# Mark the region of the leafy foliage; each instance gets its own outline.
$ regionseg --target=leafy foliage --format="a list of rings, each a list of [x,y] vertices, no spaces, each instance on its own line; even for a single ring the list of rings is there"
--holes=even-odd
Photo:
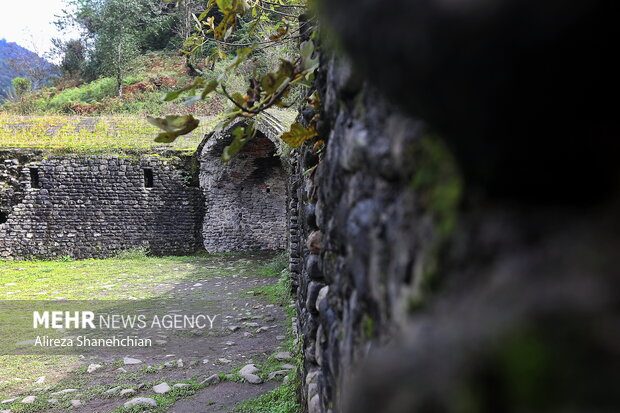
[[[153,125],[165,131],[160,133],[155,140],[156,142],[165,143],[171,143],[179,136],[187,134],[191,132],[198,127],[199,121],[191,115],[180,116],[176,115],[170,115],[163,118],[158,118],[148,117],[147,120]]]
[[[56,52],[61,58],[60,68],[62,72],[70,76],[79,75],[84,69],[87,53],[86,47],[82,41],[78,39],[72,39],[67,41],[63,41],[60,39],[52,39]]]
[[[255,135],[254,118],[264,111],[272,107],[285,107],[291,104],[287,98],[292,89],[298,85],[309,87],[319,63],[313,40],[302,41],[298,51],[292,59],[280,58],[277,66],[263,74],[254,73],[245,92],[231,92],[227,86],[229,73],[233,72],[262,49],[301,38],[302,27],[309,23],[300,24],[300,17],[306,6],[305,1],[287,0],[279,0],[274,2],[237,0],[209,0],[204,11],[195,17],[194,33],[185,40],[183,52],[189,56],[199,53],[205,45],[214,45],[208,59],[213,65],[218,61],[227,59],[230,52],[234,52],[234,57],[228,65],[227,72],[206,83],[201,77],[192,84],[168,94],[164,99],[169,100],[177,99],[186,94],[186,103],[192,103],[204,99],[213,92],[226,97],[232,106],[224,116],[218,128],[224,128],[237,118],[242,117],[250,119],[246,127],[239,127],[234,130],[232,143],[223,150],[222,159],[225,163],[241,150]],[[291,130],[282,136],[283,141],[293,147],[298,147],[304,142],[316,136],[316,121],[307,128],[299,124],[293,124]],[[235,30],[247,30],[247,38],[245,42],[233,41]],[[182,0],[165,0],[179,4]]]
[[[84,56],[84,61],[79,64],[80,75],[87,80],[92,80],[100,76],[112,76],[116,78],[119,95],[122,91],[122,78],[133,63],[135,56],[149,51],[166,49],[173,41],[175,17],[166,3],[149,0],[69,0],[69,7],[56,23],[61,29],[70,26],[77,26],[83,30],[84,36],[81,44],[57,42],[57,47],[62,55],[63,66],[71,70],[76,70],[75,59]]]
[[[294,148],[298,147],[307,140],[317,136],[317,131],[313,128],[305,128],[297,123],[292,125],[290,131],[283,134],[281,139],[290,146]]]
[[[18,97],[20,97],[32,90],[32,82],[28,79],[23,78],[19,77],[16,77],[12,79],[11,83],[15,92]]]

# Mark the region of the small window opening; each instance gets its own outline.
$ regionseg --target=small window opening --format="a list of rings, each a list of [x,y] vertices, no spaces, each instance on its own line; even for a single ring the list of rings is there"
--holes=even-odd
[[[4,212],[0,211],[0,224],[3,224],[7,222],[8,218],[8,214]]]
[[[153,186],[153,172],[152,168],[144,168],[144,184],[145,188],[152,188]]]
[[[36,189],[40,188],[40,182],[39,169],[37,168],[29,168],[30,172],[31,188],[36,188]]]
[[[266,189],[266,193],[270,193],[270,189],[268,186]]]

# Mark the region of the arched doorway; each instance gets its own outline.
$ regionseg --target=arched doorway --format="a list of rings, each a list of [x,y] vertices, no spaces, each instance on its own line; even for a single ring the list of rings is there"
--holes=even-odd
[[[218,252],[257,249],[284,249],[286,242],[286,175],[275,145],[267,136],[269,132],[258,128],[257,134],[229,163],[222,163],[221,156],[224,147],[230,144],[233,138],[231,133],[238,124],[224,131],[212,134],[200,151],[200,183],[205,199],[205,212],[202,232],[205,249],[210,252]]]

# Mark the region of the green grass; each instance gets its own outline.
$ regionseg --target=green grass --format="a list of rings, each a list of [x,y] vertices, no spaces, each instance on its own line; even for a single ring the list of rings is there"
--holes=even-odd
[[[127,259],[121,254],[119,258],[78,260],[72,261],[0,261],[0,300],[43,300],[63,298],[69,300],[79,300],[102,299],[106,300],[145,299],[164,296],[167,290],[174,288],[174,282],[198,280],[216,276],[249,275],[259,275],[261,266],[255,261],[247,258],[247,254],[199,254],[194,256],[172,257],[150,257],[142,255],[131,256]],[[205,257],[209,257],[209,265],[205,266]]]
[[[284,251],[275,257],[268,263],[263,266],[259,271],[260,275],[271,277],[279,277],[283,271],[287,269],[288,265],[288,256]]]
[[[49,103],[51,107],[58,108],[77,103],[91,103],[94,101],[98,101],[104,98],[113,96],[116,90],[116,81],[112,78],[101,78],[80,87],[69,88],[62,91],[52,98]],[[126,82],[126,85],[133,83]]]
[[[293,380],[289,379],[289,381],[270,392],[256,398],[241,403],[236,407],[235,411],[245,413],[297,413],[301,411],[297,398],[297,386],[300,385],[298,380]]]

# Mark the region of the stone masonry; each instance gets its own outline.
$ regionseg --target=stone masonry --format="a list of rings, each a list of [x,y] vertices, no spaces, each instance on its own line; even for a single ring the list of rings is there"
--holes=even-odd
[[[204,241],[204,248],[210,252],[216,252],[255,249],[284,249],[286,242],[286,199],[285,172],[273,141],[276,133],[272,127],[259,123],[257,135],[228,163],[222,164],[221,156],[224,149],[232,140],[231,132],[237,124],[231,126],[221,133],[215,133],[207,137],[204,145],[200,149],[200,185],[204,193],[205,205],[205,212],[202,232]]]
[[[49,258],[68,256],[79,258],[109,256],[121,250],[144,246],[155,254],[185,254],[196,250],[201,243],[199,230],[202,216],[202,197],[199,189],[191,185],[191,157],[167,153],[144,156],[129,154],[118,156],[86,156],[44,155],[41,151],[9,149],[0,151],[0,172],[3,182],[0,229],[0,257],[17,259],[38,257]]]

